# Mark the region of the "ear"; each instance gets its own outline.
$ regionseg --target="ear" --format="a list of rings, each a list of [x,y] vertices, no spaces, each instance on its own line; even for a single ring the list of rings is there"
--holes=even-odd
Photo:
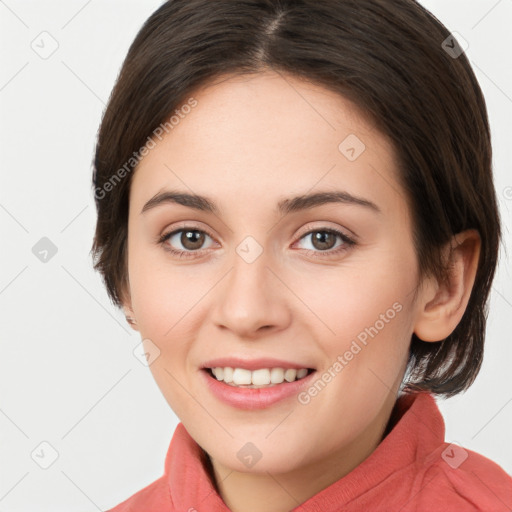
[[[133,329],[139,332],[139,328],[138,328],[136,319],[132,310],[131,307],[125,306],[123,306],[123,310],[127,321],[132,328]]]
[[[134,330],[139,331],[137,324],[136,318],[132,307],[130,294],[128,292],[124,292],[123,297],[121,301],[124,314],[128,323]]]
[[[443,249],[444,262],[448,262],[448,277],[444,283],[432,278],[423,283],[417,304],[418,310],[414,328],[414,332],[419,339],[428,342],[441,341],[450,335],[459,323],[466,309],[476,276],[481,246],[481,241],[478,231],[472,229],[454,235],[449,243]]]

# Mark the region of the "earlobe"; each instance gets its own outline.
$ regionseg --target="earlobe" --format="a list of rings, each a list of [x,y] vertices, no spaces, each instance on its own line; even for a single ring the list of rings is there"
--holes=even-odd
[[[466,309],[477,273],[481,244],[480,236],[476,230],[472,229],[454,235],[451,241],[445,248],[444,257],[448,264],[448,271],[447,280],[442,282],[431,277],[423,286],[418,301],[418,313],[414,329],[416,336],[422,340],[428,342],[441,341],[450,335],[459,323]]]
[[[126,319],[127,321],[134,330],[138,331],[137,323],[134,317],[127,314],[125,314]]]
[[[122,305],[123,310],[126,320],[129,324],[134,330],[139,331],[137,324],[137,323],[131,304],[130,300],[128,300],[123,302],[123,307]]]
[[[139,331],[135,315],[133,311],[131,299],[131,293],[130,286],[128,278],[123,285],[120,292],[120,305],[121,305],[127,322],[134,330]]]

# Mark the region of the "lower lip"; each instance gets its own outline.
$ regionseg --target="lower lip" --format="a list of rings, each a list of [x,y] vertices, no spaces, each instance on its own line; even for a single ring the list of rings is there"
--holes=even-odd
[[[219,399],[229,405],[237,408],[250,410],[266,408],[276,403],[299,393],[302,388],[308,386],[316,372],[314,371],[305,377],[299,380],[291,382],[286,382],[269,387],[257,388],[253,388],[235,387],[218,380],[210,375],[207,370],[202,369],[201,371],[211,392]]]

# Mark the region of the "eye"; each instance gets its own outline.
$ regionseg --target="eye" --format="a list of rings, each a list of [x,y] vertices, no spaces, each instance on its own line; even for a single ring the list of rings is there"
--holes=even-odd
[[[213,237],[205,231],[192,226],[184,226],[181,228],[164,234],[158,239],[158,243],[162,245],[166,251],[180,258],[195,257],[208,247],[204,247],[206,238],[213,240]],[[337,229],[329,228],[321,228],[319,229],[311,230],[303,235],[298,242],[310,238],[313,249],[304,249],[307,253],[317,257],[323,257],[319,254],[325,253],[328,256],[336,255],[347,250],[352,246],[356,245],[356,241]],[[337,246],[336,243],[337,239],[341,241]]]
[[[309,253],[311,253],[316,256],[318,252],[323,253],[328,253],[328,255],[337,254],[347,250],[352,246],[356,244],[355,240],[354,240],[342,232],[332,228],[321,228],[319,229],[311,230],[301,237],[300,240],[310,239],[313,249],[304,249]],[[338,239],[342,241],[336,247],[336,241]]]
[[[179,257],[189,257],[203,249],[206,237],[212,238],[209,234],[202,230],[192,227],[184,227],[184,228],[167,233],[162,235],[158,241],[163,245],[166,250]],[[177,245],[178,249],[173,248]],[[180,244],[183,249],[179,248]]]

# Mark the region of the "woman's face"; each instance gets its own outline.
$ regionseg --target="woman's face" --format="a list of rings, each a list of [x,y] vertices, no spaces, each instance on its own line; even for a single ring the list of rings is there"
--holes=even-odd
[[[403,375],[418,308],[413,297],[418,281],[418,266],[413,246],[411,216],[398,177],[392,145],[343,98],[323,88],[286,75],[267,73],[228,79],[194,93],[197,106],[182,111],[177,124],[146,155],[134,173],[130,196],[128,252],[130,307],[152,361],[150,368],[163,394],[192,437],[222,466],[240,471],[281,473],[299,469],[342,452],[347,458],[369,454],[379,442]],[[183,195],[177,199],[147,202],[165,192]],[[238,381],[238,386],[218,380],[206,368],[234,368],[215,372],[219,378]],[[309,369],[308,375],[293,383],[294,370]],[[248,388],[243,382],[266,383],[262,388]],[[188,195],[204,196],[209,201],[187,199]]]

